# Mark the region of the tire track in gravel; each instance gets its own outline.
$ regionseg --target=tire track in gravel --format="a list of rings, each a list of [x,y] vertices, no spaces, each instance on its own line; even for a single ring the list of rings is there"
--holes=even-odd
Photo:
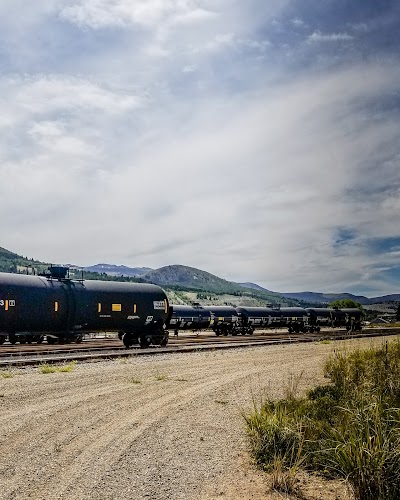
[[[18,499],[134,499],[151,498],[155,500],[198,498],[204,483],[216,481],[232,461],[232,454],[244,449],[245,443],[243,427],[238,404],[251,402],[252,383],[256,380],[254,396],[269,383],[277,395],[288,374],[305,372],[314,380],[321,378],[321,362],[332,347],[321,345],[282,346],[213,353],[198,353],[134,360],[129,363],[108,362],[80,366],[71,374],[40,375],[27,372],[20,379],[0,380],[0,390],[4,395],[0,402],[0,426],[2,430],[0,444],[0,498],[5,500]],[[134,384],[131,380],[138,378],[142,383]]]
[[[114,419],[98,426],[85,436],[81,437],[62,447],[62,455],[64,455],[57,478],[57,483],[45,484],[43,489],[36,484],[35,494],[40,497],[45,494],[47,499],[58,498],[80,498],[94,487],[105,474],[138,439],[157,424],[169,418],[173,418],[178,408],[187,406],[191,401],[201,398],[218,388],[225,385],[229,385],[242,378],[246,378],[258,372],[260,368],[251,368],[238,374],[236,371],[228,376],[225,375],[224,381],[206,379],[187,388],[160,397],[130,412],[131,405],[126,405],[125,410],[118,415],[118,419]],[[85,483],[84,491],[76,491],[77,483]],[[63,462],[71,464],[66,466]]]

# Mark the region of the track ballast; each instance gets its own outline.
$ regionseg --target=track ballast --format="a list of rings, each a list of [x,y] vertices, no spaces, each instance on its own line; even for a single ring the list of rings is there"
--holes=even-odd
[[[80,361],[92,361],[135,356],[177,353],[185,353],[203,350],[228,349],[283,344],[314,342],[326,340],[345,340],[357,338],[397,335],[400,334],[400,328],[375,328],[356,333],[349,334],[344,330],[327,330],[311,334],[291,334],[281,331],[265,331],[253,336],[236,336],[218,337],[207,332],[188,334],[177,338],[172,336],[167,347],[158,347],[126,349],[118,339],[107,338],[91,339],[79,344],[55,345],[42,344],[34,345],[2,345],[0,352],[0,367],[4,368],[11,367],[18,367],[37,365],[44,363],[52,364],[69,362],[73,360]]]

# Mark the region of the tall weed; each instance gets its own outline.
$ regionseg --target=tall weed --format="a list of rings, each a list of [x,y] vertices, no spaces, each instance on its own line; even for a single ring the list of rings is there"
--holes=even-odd
[[[289,380],[284,399],[280,401],[267,400],[259,408],[255,407],[251,415],[245,416],[254,458],[265,470],[277,472],[276,464],[290,472],[300,467],[333,477],[344,478],[350,483],[356,498],[369,500],[376,499],[400,499],[400,343],[397,341],[380,347],[354,351],[350,353],[335,351],[325,364],[325,375],[332,380],[330,384],[316,387],[308,392],[305,398],[295,398],[293,380]]]

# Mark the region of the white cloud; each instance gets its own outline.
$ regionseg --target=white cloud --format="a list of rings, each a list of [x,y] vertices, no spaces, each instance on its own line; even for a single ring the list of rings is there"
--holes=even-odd
[[[198,3],[192,0],[81,0],[72,5],[68,5],[63,8],[60,13],[61,17],[82,26],[87,26],[95,29],[110,26],[124,26],[132,24],[136,24],[151,27],[157,26],[161,23],[182,24],[188,24],[205,21],[214,15],[213,11],[198,7]]]
[[[281,55],[271,50],[267,29],[259,29],[283,9],[255,0],[247,4],[232,0],[206,1],[88,1],[60,2],[55,10],[48,2],[41,12],[26,18],[27,36],[19,46],[18,60],[42,69],[24,75],[16,70],[0,79],[0,161],[0,211],[8,215],[0,220],[1,246],[44,260],[87,264],[105,260],[119,264],[159,266],[175,263],[192,265],[238,281],[254,281],[276,290],[305,289],[341,291],[350,283],[364,286],[375,272],[395,263],[396,255],[384,256],[366,252],[366,242],[373,237],[390,237],[396,235],[400,196],[398,139],[399,117],[395,107],[380,108],[379,99],[394,99],[400,83],[397,59],[368,63],[300,73],[276,64]],[[58,52],[33,50],[28,59],[21,48],[56,14],[65,37],[77,47],[63,60],[56,60],[59,71],[51,71]],[[309,43],[340,41],[352,38],[345,33],[311,34]],[[347,245],[334,245],[338,227],[354,229],[354,239]]]
[[[307,39],[308,43],[330,42],[347,41],[351,40],[355,37],[352,36],[347,33],[338,33],[324,34],[319,31],[314,31]]]
[[[303,20],[299,18],[295,18],[291,19],[291,23],[295,26],[298,27],[304,26],[304,24],[305,24]]]
[[[2,202],[15,212],[13,223],[24,229],[23,233],[9,233],[13,248],[18,247],[30,232],[23,213],[28,209],[40,237],[30,243],[32,256],[51,250],[43,258],[59,255],[60,260],[90,263],[99,260],[110,260],[133,265],[139,264],[155,266],[176,262],[197,266],[225,276],[260,281],[272,288],[290,290],[299,283],[318,289],[322,272],[335,288],[375,264],[376,259],[363,254],[358,247],[348,249],[345,255],[336,255],[332,243],[334,228],[348,224],[362,228],[364,234],[391,235],[395,227],[396,193],[382,204],[365,204],[347,199],[345,190],[356,185],[363,172],[363,163],[389,138],[395,138],[398,129],[396,121],[379,120],[373,124],[366,109],[357,109],[359,97],[368,98],[397,89],[399,74],[393,67],[377,65],[355,68],[322,76],[311,83],[305,80],[225,102],[218,95],[207,103],[194,103],[197,112],[185,124],[179,123],[183,104],[175,100],[176,110],[167,116],[157,112],[149,117],[148,128],[158,128],[156,140],[151,136],[140,145],[114,142],[109,127],[97,130],[101,138],[94,141],[84,132],[89,148],[104,141],[102,163],[86,181],[81,177],[87,166],[87,153],[72,144],[70,154],[57,141],[65,139],[66,129],[57,122],[42,122],[31,127],[30,133],[40,147],[37,158],[8,167],[20,172],[14,183],[2,192]],[[61,172],[62,193],[49,195],[48,188]],[[60,225],[48,233],[48,212],[57,214]],[[62,230],[70,226],[80,244],[76,247],[69,244],[69,235]],[[125,122],[129,108],[122,110],[115,125],[119,130]],[[99,119],[105,106],[98,108],[84,96],[83,103],[91,103]],[[34,182],[29,181],[28,169],[35,170]],[[117,157],[118,169],[110,170],[109,166]],[[87,104],[78,108],[83,117],[87,110]],[[75,168],[68,171],[72,156]],[[85,129],[76,130],[79,138]],[[68,199],[71,206],[64,212]],[[37,111],[33,105],[25,108]],[[39,202],[45,196],[46,204]]]
[[[228,49],[232,49],[236,51],[251,50],[259,52],[266,52],[264,51],[272,45],[267,39],[258,40],[254,39],[242,38],[235,36],[234,33],[218,33],[209,41],[203,45],[195,47],[192,51],[194,53],[209,53],[222,51]]]

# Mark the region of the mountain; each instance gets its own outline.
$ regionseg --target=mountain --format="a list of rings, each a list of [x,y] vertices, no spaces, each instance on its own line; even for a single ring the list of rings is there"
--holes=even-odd
[[[204,271],[192,267],[181,265],[171,265],[156,269],[151,271],[141,276],[143,280],[163,286],[169,285],[195,289],[220,293],[239,293],[243,292],[243,288],[235,283],[223,279]]]
[[[369,304],[373,304],[385,302],[395,302],[400,301],[400,293],[398,294],[392,294],[378,297],[370,298],[369,301],[370,301]]]
[[[256,290],[263,291],[269,293],[276,293],[278,292],[273,292],[265,288],[264,288],[257,284],[249,282],[245,282],[247,283],[236,283],[242,287]],[[282,295],[281,293],[280,295]]]
[[[221,294],[228,294],[240,296],[248,294],[250,296],[256,296],[273,303],[292,304],[290,299],[285,299],[281,296],[256,285],[251,289],[247,289],[239,284],[225,280],[205,271],[200,270],[192,267],[180,265],[172,265],[153,270],[141,276],[141,279],[165,287],[170,286]]]
[[[326,304],[339,299],[351,299],[364,305],[376,304],[400,301],[400,293],[371,298],[345,293],[336,294],[332,293],[302,292],[279,293],[271,291],[256,284],[248,282],[242,283],[236,283],[225,280],[209,273],[195,268],[181,265],[173,265],[155,269],[144,267],[138,267],[132,268],[127,266],[102,263],[89,267],[70,266],[81,271],[84,279],[112,279],[128,281],[142,281],[151,282],[166,287],[182,288],[221,294],[231,294],[241,296],[257,297],[272,303],[280,303],[284,305],[295,305],[299,303],[304,306],[311,304],[319,305]],[[39,273],[48,268],[49,264],[34,259],[21,256],[4,248],[0,247],[0,272],[8,272]]]
[[[9,272],[13,273],[20,272],[27,272],[28,268],[32,272],[40,272],[47,268],[50,265],[33,259],[29,259],[8,250],[0,246],[0,272]]]
[[[370,304],[372,299],[370,299],[364,296],[358,296],[348,293],[337,293],[339,294],[331,293],[305,292],[294,292],[292,293],[282,293],[281,295],[285,297],[306,302],[318,304],[326,304],[336,300],[346,299],[350,299],[354,301],[358,302],[363,305]]]
[[[132,268],[127,266],[121,265],[117,265],[100,263],[92,266],[89,266],[82,268],[86,271],[100,273],[105,273],[111,276],[125,276],[138,277],[151,271],[152,271],[152,268],[144,267],[138,267]]]

